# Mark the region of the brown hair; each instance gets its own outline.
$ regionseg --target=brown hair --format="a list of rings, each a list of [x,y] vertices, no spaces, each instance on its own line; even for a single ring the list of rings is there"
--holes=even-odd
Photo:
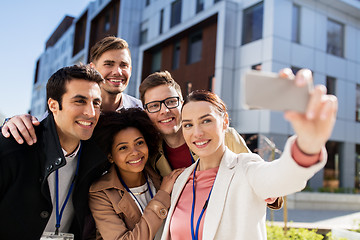
[[[179,84],[172,78],[171,74],[167,71],[162,71],[160,72],[156,72],[152,74],[145,78],[145,80],[140,84],[139,89],[140,95],[140,99],[142,102],[144,106],[145,104],[145,94],[147,90],[161,85],[166,85],[174,88],[178,94],[180,98],[180,102],[181,100],[182,102],[183,98]]]
[[[90,62],[93,62],[98,60],[104,52],[111,50],[118,49],[127,49],[129,52],[130,57],[131,55],[130,50],[127,42],[123,39],[112,36],[109,36],[104,38],[99,41],[91,48],[90,53]]]
[[[183,108],[186,104],[190,102],[205,101],[210,103],[215,106],[215,107],[220,114],[221,116],[225,116],[227,113],[227,109],[226,104],[222,101],[218,95],[209,91],[203,90],[197,90],[192,92],[187,96],[187,97],[182,107]]]

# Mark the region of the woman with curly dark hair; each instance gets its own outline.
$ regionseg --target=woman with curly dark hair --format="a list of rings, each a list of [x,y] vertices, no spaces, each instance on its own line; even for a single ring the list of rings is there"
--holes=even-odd
[[[108,173],[102,176],[99,180],[92,184],[89,194],[89,205],[96,223],[99,239],[152,239],[157,238],[156,234],[162,225],[170,205],[170,195],[175,180],[182,170],[175,170],[161,182],[160,177],[150,166],[148,159],[158,152],[159,134],[145,112],[140,109],[131,108],[129,109],[124,109],[119,112],[107,112],[102,114],[94,131],[93,138],[108,157],[109,161],[112,165]]]

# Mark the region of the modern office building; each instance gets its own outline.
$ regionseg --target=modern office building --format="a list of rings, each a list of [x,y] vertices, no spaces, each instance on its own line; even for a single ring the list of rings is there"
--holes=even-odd
[[[41,116],[46,108],[45,91],[44,87],[49,76],[60,67],[80,62],[87,63],[90,47],[104,36],[113,35],[123,38],[128,41],[132,53],[133,71],[127,93],[138,97],[138,86],[147,75],[155,71],[168,70],[180,84],[185,94],[197,89],[207,89],[215,92],[227,103],[232,125],[249,140],[249,145],[271,159],[272,146],[265,141],[267,136],[281,150],[288,136],[293,134],[291,127],[283,118],[282,113],[265,110],[249,110],[244,108],[241,78],[246,70],[253,69],[276,72],[285,67],[290,67],[295,71],[301,68],[309,68],[313,72],[315,84],[325,84],[330,92],[339,98],[339,111],[336,125],[327,147],[329,154],[328,162],[324,170],[310,180],[309,186],[315,189],[326,186],[332,186],[346,188],[360,188],[360,5],[360,0],[169,0],[138,0],[134,1],[120,0],[98,0],[90,3],[79,16],[64,18],[47,42],[45,50],[37,62],[31,111],[35,116]]]

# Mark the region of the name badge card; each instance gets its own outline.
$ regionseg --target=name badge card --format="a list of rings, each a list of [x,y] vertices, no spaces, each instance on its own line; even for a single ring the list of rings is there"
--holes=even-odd
[[[68,233],[60,233],[57,235],[56,236],[54,232],[44,232],[41,238],[39,239],[42,240],[74,240],[74,234]]]

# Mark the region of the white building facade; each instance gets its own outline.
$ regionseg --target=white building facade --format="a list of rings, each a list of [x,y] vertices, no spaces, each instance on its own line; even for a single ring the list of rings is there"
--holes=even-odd
[[[60,67],[80,62],[87,63],[90,46],[100,38],[107,35],[115,35],[124,39],[129,43],[132,55],[133,72],[127,92],[134,96],[138,96],[138,86],[147,75],[157,70],[168,70],[180,84],[185,95],[192,90],[203,88],[214,91],[227,103],[231,119],[231,125],[248,139],[255,138],[254,148],[262,150],[268,147],[263,140],[263,135],[275,142],[278,148],[282,149],[287,137],[293,133],[291,127],[283,118],[282,113],[265,110],[247,110],[243,108],[241,80],[242,75],[250,68],[276,72],[285,67],[290,67],[295,71],[301,68],[309,68],[313,73],[315,84],[324,84],[339,100],[339,111],[336,125],[328,145],[329,159],[327,166],[310,181],[309,186],[314,189],[329,187],[334,187],[349,191],[359,187],[360,153],[360,1],[356,0],[172,0],[144,0],[140,1],[112,0],[99,0],[90,3],[80,16],[76,16],[72,24],[63,34],[52,47],[48,47],[41,56],[38,62],[36,82],[34,86],[31,113],[40,117],[47,107],[44,87],[49,76]],[[66,48],[62,49],[64,43]]]

